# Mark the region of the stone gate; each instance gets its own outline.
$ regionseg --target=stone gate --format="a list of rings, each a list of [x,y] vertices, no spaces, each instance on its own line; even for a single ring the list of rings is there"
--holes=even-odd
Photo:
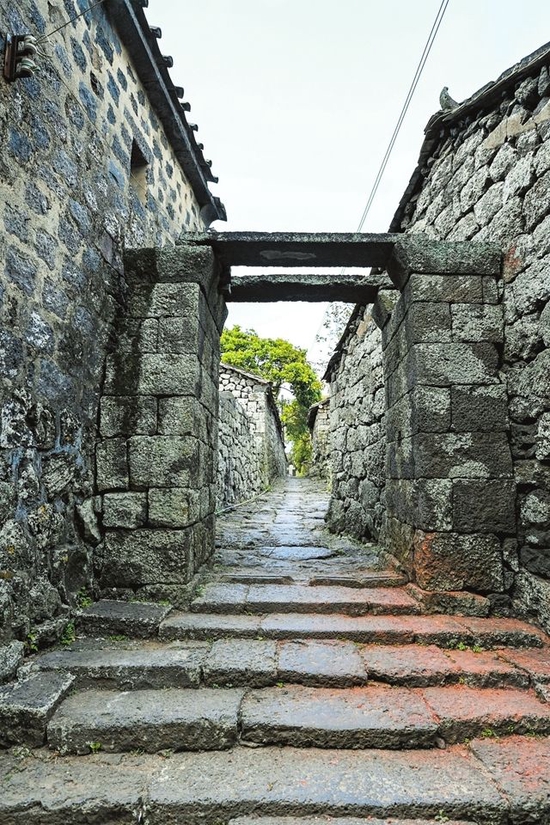
[[[106,536],[100,578],[103,593],[128,589],[142,596],[178,600],[178,593],[212,552],[214,539],[217,385],[220,335],[226,315],[226,298],[284,300],[344,298],[375,305],[374,315],[383,335],[386,405],[387,549],[396,555],[422,587],[437,590],[499,591],[503,588],[502,543],[515,533],[515,492],[507,430],[506,392],[499,378],[499,344],[502,339],[502,316],[497,287],[501,263],[500,249],[489,244],[435,242],[423,238],[386,235],[280,235],[209,233],[190,236],[173,248],[129,252],[126,264],[131,290],[127,315],[121,320],[119,351],[109,359],[101,404],[101,441],[98,446],[98,488],[102,492]],[[273,266],[376,267],[376,272],[357,276],[282,274],[231,279],[231,265],[266,265]]]

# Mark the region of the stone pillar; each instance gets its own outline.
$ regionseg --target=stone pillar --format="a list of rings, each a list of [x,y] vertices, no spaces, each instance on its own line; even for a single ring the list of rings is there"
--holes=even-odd
[[[212,249],[181,246],[127,252],[126,271],[129,288],[126,307],[121,312],[118,337],[107,360],[100,410],[99,433],[96,455],[96,485],[102,500],[104,540],[97,558],[96,573],[103,594],[168,599],[176,604],[185,602],[185,586],[213,551],[215,524],[219,339],[226,315],[225,304],[217,289],[217,267]]]
[[[500,252],[489,244],[435,242],[416,237],[406,237],[396,247],[387,271],[402,294],[393,309],[382,294],[373,313],[382,330],[387,412],[386,546],[403,562],[421,588],[434,591],[470,590],[479,593],[500,593],[507,587],[503,558],[515,529],[515,488],[508,432],[506,386],[499,372],[504,327],[497,283],[500,271]]]

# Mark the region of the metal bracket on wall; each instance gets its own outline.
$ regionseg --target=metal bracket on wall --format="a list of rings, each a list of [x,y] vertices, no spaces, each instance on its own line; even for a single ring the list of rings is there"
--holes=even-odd
[[[15,35],[8,33],[5,36],[5,49],[3,69],[3,76],[9,82],[13,82],[18,78],[32,77],[38,67],[32,58],[37,53],[38,49],[36,38],[32,35],[28,34],[22,35]]]

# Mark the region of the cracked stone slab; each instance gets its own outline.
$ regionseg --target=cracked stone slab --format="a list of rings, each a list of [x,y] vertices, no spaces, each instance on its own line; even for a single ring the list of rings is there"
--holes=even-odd
[[[138,602],[127,602],[111,600],[101,600],[84,609],[79,613],[78,626],[89,635],[126,635],[141,638],[151,637],[156,635],[160,624],[172,610],[171,606],[160,605],[156,603]]]
[[[510,799],[511,823],[545,823],[550,821],[550,739],[513,736],[497,740],[476,740],[470,744],[471,751],[480,761],[502,791]]]
[[[287,686],[249,692],[244,699],[241,710],[242,739],[264,744],[277,744],[307,747],[350,748],[413,748],[434,746],[439,727],[422,697],[404,688],[394,689],[388,686],[376,686],[342,689],[311,688],[300,686]]]
[[[367,672],[359,652],[353,642],[336,640],[330,641],[298,640],[296,641],[284,641],[279,644],[278,653],[277,676],[280,681],[299,682],[304,685],[317,685],[341,687],[366,684]]]
[[[277,647],[276,642],[270,641],[231,639],[221,639],[214,642],[203,666],[203,675],[206,684],[227,684],[260,687],[273,684],[276,678],[277,662]]]
[[[315,546],[305,544],[287,545],[282,544],[277,546],[264,546],[258,548],[258,554],[272,558],[287,561],[305,561],[309,560],[330,558],[336,555],[336,550],[325,547]]]
[[[420,646],[416,645],[369,645],[361,648],[361,654],[365,663],[370,679],[401,685],[419,686],[439,684],[445,684],[458,680],[460,673],[460,668],[448,658],[443,650],[433,645]]]
[[[433,818],[442,810],[451,818],[470,818],[474,820],[504,822],[508,804],[487,773],[480,771],[478,762],[466,749],[390,751],[354,751],[265,747],[257,749],[237,748],[232,751],[176,755],[166,762],[164,770],[152,780],[147,811],[149,825],[199,825],[206,816],[215,816],[222,821],[244,815],[314,815],[321,811],[332,816],[422,817]]]
[[[424,688],[421,693],[438,720],[441,736],[448,742],[462,741],[480,735],[484,729],[488,736],[514,733],[550,733],[550,707],[537,699],[533,691],[508,688],[489,688],[477,689],[462,685],[443,687]]]
[[[477,687],[502,687],[506,686],[525,687],[529,686],[529,676],[518,667],[506,660],[502,648],[495,651],[459,650],[446,650],[447,657],[459,668],[460,674],[459,678],[462,683]],[[535,648],[532,652],[536,652],[539,648]]]
[[[209,649],[209,645],[202,643],[191,643],[187,646],[169,646],[151,642],[147,642],[138,647],[127,647],[115,645],[96,649],[85,646],[79,648],[53,651],[37,656],[33,661],[33,669],[48,671],[63,671],[72,673],[75,679],[75,685],[79,687],[116,687],[120,689],[178,687],[197,687],[201,681],[201,667]]]
[[[195,689],[138,690],[123,692],[92,690],[74,694],[63,702],[48,724],[47,733],[48,745],[62,753],[86,754],[90,752],[90,742],[99,742],[103,751],[141,750],[152,753],[165,749],[205,750],[229,748],[236,743],[238,712],[244,691],[234,689],[215,690],[208,688]]]
[[[23,680],[0,687],[0,746],[7,747],[13,744],[23,744],[31,746],[39,746],[43,744],[48,721],[73,684],[74,678],[71,674],[51,672],[33,674]]]
[[[524,671],[531,676],[533,680],[539,683],[550,683],[550,645],[540,649],[510,650],[500,651],[500,656],[508,662]]]
[[[506,618],[494,618],[454,617],[467,631],[475,644],[485,647],[507,646],[512,647],[542,647],[547,641],[547,636],[536,627],[518,619]]]

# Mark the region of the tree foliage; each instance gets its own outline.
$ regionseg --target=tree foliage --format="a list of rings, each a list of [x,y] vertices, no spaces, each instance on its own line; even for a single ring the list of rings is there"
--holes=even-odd
[[[285,400],[278,400],[282,419],[288,438],[292,443],[290,458],[300,473],[306,469],[311,450],[307,422],[308,408],[321,399],[321,384],[313,369],[306,359],[306,351],[281,338],[274,339],[261,337],[253,330],[243,330],[240,326],[236,325],[222,332],[221,341],[222,361],[228,364],[260,376],[272,383],[275,395],[278,396],[282,386],[288,387],[294,397],[291,401]]]

